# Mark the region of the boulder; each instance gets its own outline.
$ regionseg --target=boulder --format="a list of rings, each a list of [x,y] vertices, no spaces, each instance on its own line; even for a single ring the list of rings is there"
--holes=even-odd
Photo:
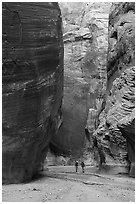
[[[2,144],[2,171],[3,183],[17,183],[29,181],[37,173],[47,154],[49,144],[53,136],[56,135],[62,121],[62,113],[61,109],[63,93],[63,51],[62,24],[61,13],[57,2],[52,2],[40,3],[36,2],[2,2],[2,41],[3,45],[2,50],[3,57],[2,78],[3,87],[2,104],[2,133],[3,137]]]

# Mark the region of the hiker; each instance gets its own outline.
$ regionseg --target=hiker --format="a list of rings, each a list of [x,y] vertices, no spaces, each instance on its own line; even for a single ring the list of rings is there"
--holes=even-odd
[[[84,174],[84,169],[85,165],[83,161],[81,163],[82,171]]]
[[[75,161],[76,173],[78,169],[78,161]]]

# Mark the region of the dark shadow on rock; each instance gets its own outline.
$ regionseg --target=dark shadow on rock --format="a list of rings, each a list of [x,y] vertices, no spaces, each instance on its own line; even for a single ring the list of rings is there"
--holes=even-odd
[[[38,172],[40,173],[35,174],[32,178],[31,182],[35,181],[40,180],[46,177],[44,173],[42,172]]]

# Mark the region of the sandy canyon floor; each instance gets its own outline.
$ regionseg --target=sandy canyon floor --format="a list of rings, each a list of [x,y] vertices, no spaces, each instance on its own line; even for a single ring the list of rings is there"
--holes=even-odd
[[[75,166],[50,166],[42,172],[38,177],[33,179],[30,183],[21,184],[17,184],[3,185],[2,192],[2,201],[7,202],[135,202],[135,179],[130,177],[125,173],[120,171],[117,173],[114,168],[110,171],[98,172],[94,167],[88,166],[85,169],[85,173],[82,173],[81,168],[78,169],[78,173],[75,172]]]

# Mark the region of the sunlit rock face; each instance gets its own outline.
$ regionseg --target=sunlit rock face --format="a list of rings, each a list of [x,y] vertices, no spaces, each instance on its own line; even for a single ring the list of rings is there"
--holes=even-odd
[[[64,49],[64,87],[63,110],[63,123],[58,133],[58,135],[53,141],[54,145],[58,150],[58,152],[69,152],[75,156],[82,154],[82,149],[85,144],[85,128],[87,121],[87,116],[90,108],[97,109],[101,101],[102,93],[105,89],[107,76],[106,67],[107,52],[108,42],[108,23],[109,11],[111,3],[105,2],[99,2],[101,3],[93,2],[61,2],[60,5],[62,15],[63,23]]]
[[[36,174],[45,158],[47,153],[49,143],[51,139],[56,133],[62,121],[62,113],[61,108],[63,93],[63,51],[62,28],[62,23],[61,14],[58,3],[21,3],[9,2],[7,3],[2,3],[2,23],[3,27],[2,32],[3,50],[3,59],[2,80],[3,84],[2,109],[3,124],[2,163],[3,171],[2,169],[3,183],[16,183],[28,181]]]
[[[107,74],[108,78],[107,87],[106,93],[107,92],[106,106],[104,111],[101,115],[99,119],[104,118],[103,122],[100,125],[95,134],[97,138],[99,143],[102,145],[104,150],[111,158],[110,160],[114,162],[125,162],[126,152],[128,152],[128,160],[131,164],[130,175],[134,176],[135,149],[135,113],[134,115],[135,107],[135,49],[135,4],[132,2],[128,2],[124,3],[113,3],[110,13],[109,18],[109,32],[108,41],[109,39],[108,56]]]

